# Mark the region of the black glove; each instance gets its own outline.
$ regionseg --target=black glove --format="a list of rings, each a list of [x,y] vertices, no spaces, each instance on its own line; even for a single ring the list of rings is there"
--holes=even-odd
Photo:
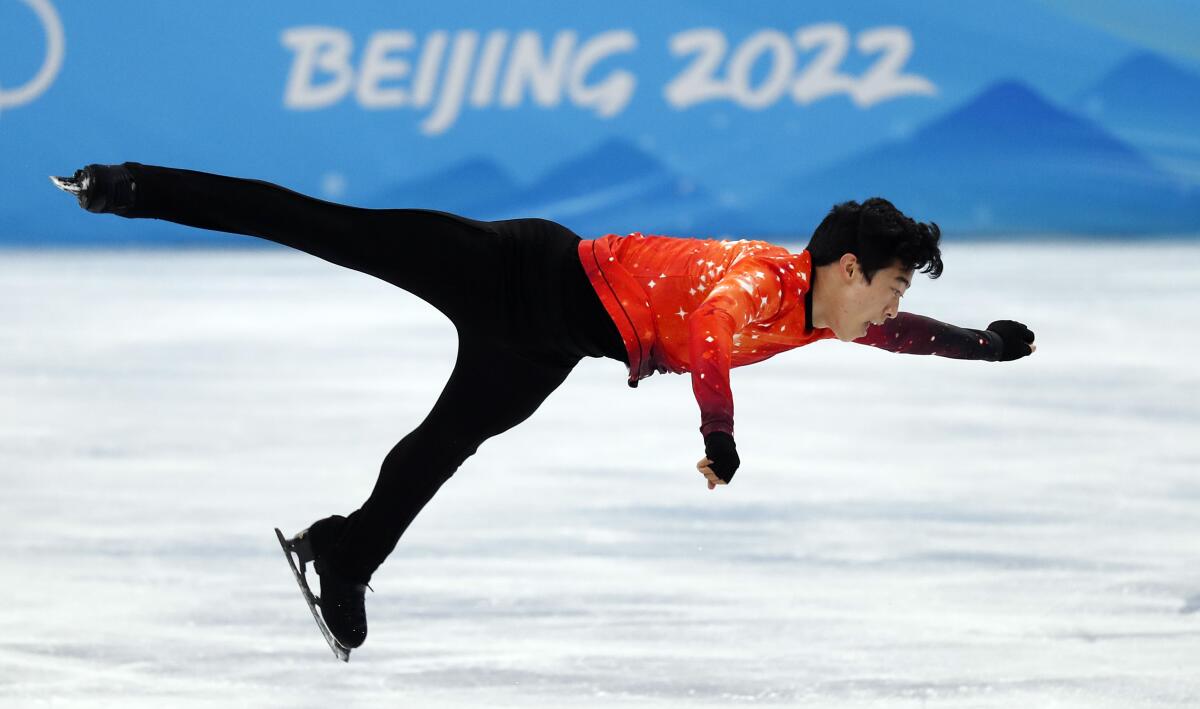
[[[1022,323],[1009,320],[994,321],[988,326],[988,330],[999,335],[1003,342],[1003,346],[999,361],[1012,361],[1030,355],[1032,351],[1030,344],[1034,342],[1034,333]]]
[[[740,461],[732,434],[720,431],[714,431],[704,437],[706,458],[711,461],[710,468],[717,477],[726,483],[729,482],[740,465]]]

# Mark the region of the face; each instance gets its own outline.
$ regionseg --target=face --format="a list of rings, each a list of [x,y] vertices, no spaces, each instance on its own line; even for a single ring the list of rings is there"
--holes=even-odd
[[[904,270],[898,261],[891,266],[876,271],[869,283],[861,266],[853,254],[845,254],[839,264],[842,286],[832,328],[839,340],[850,341],[863,337],[871,325],[880,324],[897,315],[901,298],[912,283],[913,269]]]

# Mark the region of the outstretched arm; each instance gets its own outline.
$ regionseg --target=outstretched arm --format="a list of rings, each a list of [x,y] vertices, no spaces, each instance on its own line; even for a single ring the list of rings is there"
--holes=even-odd
[[[752,322],[768,319],[778,312],[781,302],[781,288],[779,276],[768,266],[753,258],[744,258],[728,271],[713,287],[707,298],[687,318],[690,365],[693,391],[701,412],[701,432],[705,440],[706,457],[697,466],[709,481],[710,488],[720,483],[728,483],[740,463],[733,440],[733,399],[729,381],[730,375],[733,334]]]
[[[1033,332],[1021,323],[1006,320],[993,322],[986,330],[960,327],[912,313],[901,312],[895,317],[869,329],[866,335],[854,341],[898,353],[932,355],[960,359],[971,359],[991,361],[1008,361],[1029,355],[1036,349]]]

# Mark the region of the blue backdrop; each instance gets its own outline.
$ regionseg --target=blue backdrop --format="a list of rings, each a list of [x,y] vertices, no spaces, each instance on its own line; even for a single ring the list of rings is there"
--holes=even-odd
[[[450,210],[483,219],[536,216],[558,219],[585,236],[633,231],[695,236],[805,237],[834,202],[883,194],[918,219],[938,221],[951,239],[983,234],[1193,234],[1200,230],[1200,4],[1165,1],[1010,0],[1004,3],[622,1],[599,3],[515,2],[234,2],[173,3],[0,0],[0,243],[207,242],[212,236],[160,223],[89,217],[45,179],[90,162],[140,161],[267,179],[319,197],[370,207],[422,207]]]

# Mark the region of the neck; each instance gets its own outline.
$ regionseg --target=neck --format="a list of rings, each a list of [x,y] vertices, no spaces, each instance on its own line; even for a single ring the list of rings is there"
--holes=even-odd
[[[828,270],[828,266],[813,268],[810,277],[811,310],[809,314],[813,328],[829,328],[829,291],[832,279],[819,277],[820,272]]]

